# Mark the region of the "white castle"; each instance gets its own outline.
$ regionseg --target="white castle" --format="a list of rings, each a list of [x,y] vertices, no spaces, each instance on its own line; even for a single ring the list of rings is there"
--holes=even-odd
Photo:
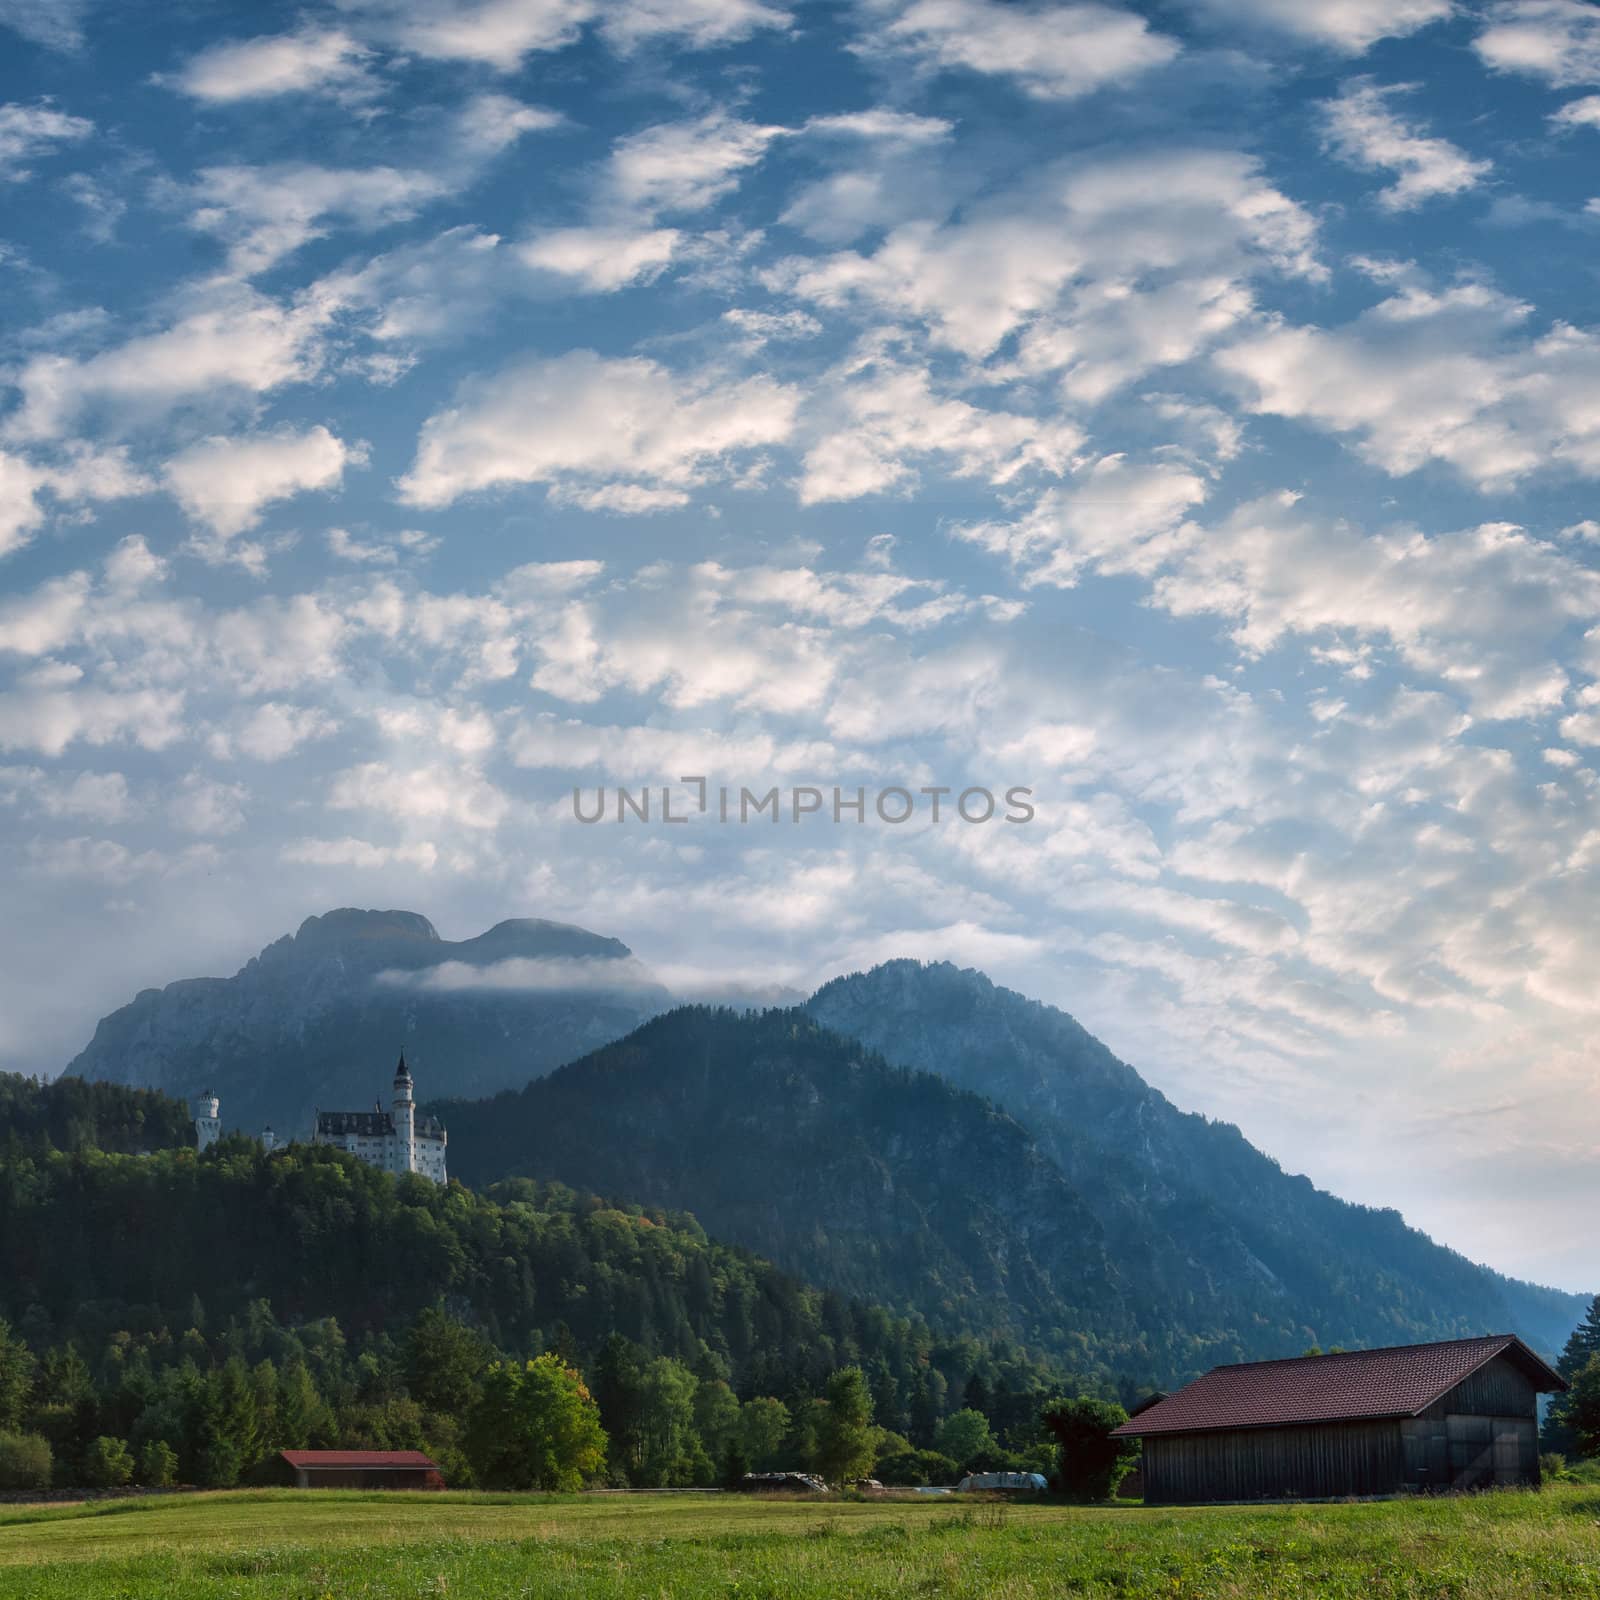
[[[394,1077],[391,1110],[386,1113],[376,1101],[372,1111],[316,1111],[311,1142],[344,1149],[368,1164],[393,1173],[417,1172],[443,1186],[446,1182],[446,1130],[435,1118],[416,1118],[413,1081],[402,1052]],[[203,1152],[220,1136],[219,1098],[207,1089],[194,1104],[197,1145]],[[260,1136],[269,1151],[278,1142],[270,1126]]]

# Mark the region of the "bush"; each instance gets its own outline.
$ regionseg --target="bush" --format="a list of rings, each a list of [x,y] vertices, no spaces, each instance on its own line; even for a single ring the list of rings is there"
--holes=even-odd
[[[896,1451],[879,1459],[872,1474],[887,1486],[918,1487],[929,1485],[951,1485],[961,1476],[956,1461],[936,1451],[908,1449]]]
[[[1058,1487],[1064,1496],[1084,1503],[1110,1500],[1139,1455],[1138,1442],[1111,1438],[1113,1430],[1128,1419],[1122,1406],[1085,1397],[1054,1402],[1043,1414],[1043,1420],[1059,1445]]]
[[[52,1453],[48,1440],[36,1434],[0,1433],[0,1489],[13,1490],[43,1489],[50,1487],[52,1472]]]
[[[124,1486],[131,1481],[134,1469],[133,1458],[124,1440],[109,1436],[98,1436],[86,1449],[83,1460],[82,1476],[85,1484],[91,1487],[107,1488]]]
[[[178,1459],[172,1448],[163,1440],[156,1439],[148,1442],[139,1454],[138,1479],[141,1484],[152,1487],[170,1487],[177,1481]]]

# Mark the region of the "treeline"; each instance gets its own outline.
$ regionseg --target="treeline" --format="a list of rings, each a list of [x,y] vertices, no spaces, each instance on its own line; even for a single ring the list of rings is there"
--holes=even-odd
[[[0,1073],[0,1161],[22,1154],[95,1148],[113,1153],[135,1153],[194,1145],[195,1138],[189,1110],[183,1103],[157,1091],[67,1077],[48,1082],[18,1074]]]
[[[131,1474],[211,1484],[250,1481],[285,1447],[428,1448],[458,1483],[475,1479],[466,1432],[493,1364],[553,1354],[591,1383],[608,1441],[603,1472],[619,1484],[712,1482],[734,1461],[802,1468],[816,1460],[816,1404],[835,1371],[860,1368],[893,1470],[913,1481],[981,1461],[1012,1465],[1039,1446],[1038,1409],[1066,1380],[1016,1346],[973,1339],[937,1340],[922,1321],[803,1285],[756,1257],[712,1242],[691,1217],[605,1204],[561,1186],[515,1180],[484,1194],[382,1173],[334,1149],[296,1145],[272,1152],[237,1137],[202,1155],[183,1147],[138,1157],[15,1139],[0,1166],[0,1315],[10,1327],[0,1354],[0,1433],[45,1440],[59,1483]]]

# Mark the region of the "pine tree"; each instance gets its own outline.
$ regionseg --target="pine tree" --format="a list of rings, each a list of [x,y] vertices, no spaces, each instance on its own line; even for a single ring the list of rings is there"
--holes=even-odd
[[[1584,1369],[1592,1357],[1600,1354],[1600,1294],[1591,1303],[1583,1320],[1569,1337],[1557,1365],[1558,1374],[1570,1381]]]
[[[844,1486],[870,1474],[876,1455],[877,1431],[873,1426],[872,1397],[860,1367],[848,1366],[838,1370],[829,1378],[826,1388],[826,1408],[819,1420],[817,1451],[818,1465],[826,1481],[835,1486]]]

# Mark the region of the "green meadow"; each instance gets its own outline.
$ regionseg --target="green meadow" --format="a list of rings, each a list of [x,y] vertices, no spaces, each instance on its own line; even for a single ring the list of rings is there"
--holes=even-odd
[[[1536,1596],[1600,1597],[1600,1488],[1567,1484],[1538,1493],[1512,1491],[1435,1501],[1171,1510],[954,1502],[934,1498],[794,1502],[719,1496],[570,1496],[249,1491],[167,1496],[73,1505],[0,1508],[0,1596],[50,1600],[132,1600],[136,1597],[331,1600],[613,1597],[774,1600],[848,1596],[1007,1597],[1280,1597],[1443,1600]]]

